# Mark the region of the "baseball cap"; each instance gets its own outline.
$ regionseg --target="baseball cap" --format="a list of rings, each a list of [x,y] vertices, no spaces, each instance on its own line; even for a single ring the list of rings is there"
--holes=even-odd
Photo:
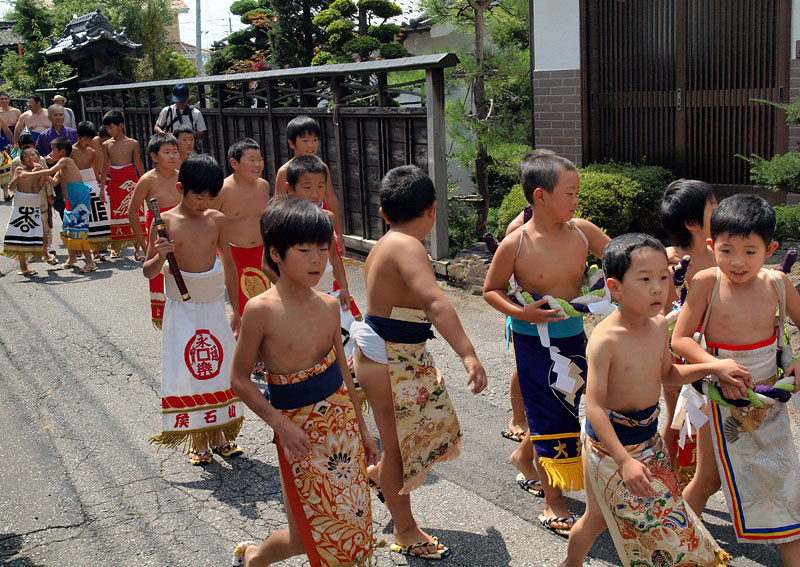
[[[189,94],[189,90],[186,84],[181,83],[175,85],[172,90],[172,98],[173,102],[186,102],[188,98]]]

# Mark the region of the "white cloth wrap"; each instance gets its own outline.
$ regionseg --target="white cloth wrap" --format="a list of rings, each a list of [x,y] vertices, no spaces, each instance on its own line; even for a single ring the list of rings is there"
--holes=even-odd
[[[375,362],[382,364],[388,364],[385,341],[366,323],[356,321],[350,326],[351,341],[359,348],[366,357]]]

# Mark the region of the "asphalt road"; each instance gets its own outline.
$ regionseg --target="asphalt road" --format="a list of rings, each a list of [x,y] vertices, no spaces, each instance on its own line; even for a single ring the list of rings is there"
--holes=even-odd
[[[208,468],[191,467],[178,451],[155,449],[147,440],[159,430],[160,333],[150,325],[146,281],[128,249],[122,259],[101,263],[98,271],[87,275],[35,263],[38,277],[17,276],[17,262],[0,256],[0,514],[0,565],[18,567],[41,566],[228,566],[234,543],[246,539],[261,540],[285,524],[272,431],[249,412],[239,439],[246,456],[227,462],[218,457]],[[468,392],[461,363],[440,337],[429,344],[446,378],[464,430],[464,450],[460,459],[437,466],[425,486],[414,492],[413,505],[420,524],[454,550],[451,566],[556,566],[566,551],[566,540],[542,529],[536,520],[543,501],[516,488],[514,469],[506,459],[515,446],[498,435],[509,419],[508,380],[514,360],[505,349],[502,318],[478,298],[443,284],[489,373],[489,388],[477,397]],[[722,496],[717,493],[704,515],[709,529],[740,567],[781,565],[775,546],[737,545]],[[619,565],[611,540],[606,533],[596,542],[586,564],[592,566]],[[373,514],[377,539],[391,542],[391,522],[387,510],[373,496]],[[350,290],[362,308],[365,302],[363,274],[357,262],[347,262]],[[421,559],[407,559],[384,548],[376,549],[377,566],[422,565]],[[568,504],[576,514],[583,511],[583,492],[570,494]],[[7,222],[11,204],[0,202],[0,228]],[[308,565],[302,557],[283,563],[292,566]],[[58,249],[61,261],[67,256],[63,248]]]

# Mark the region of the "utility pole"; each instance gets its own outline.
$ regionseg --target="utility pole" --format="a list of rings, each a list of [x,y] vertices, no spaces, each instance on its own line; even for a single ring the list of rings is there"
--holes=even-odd
[[[196,76],[202,76],[202,58],[201,35],[201,0],[196,0]]]

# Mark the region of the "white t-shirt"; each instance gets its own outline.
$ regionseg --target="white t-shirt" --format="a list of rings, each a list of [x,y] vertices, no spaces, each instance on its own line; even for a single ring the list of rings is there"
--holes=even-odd
[[[156,123],[160,128],[166,132],[173,132],[176,127],[182,124],[191,127],[194,132],[203,132],[207,130],[205,122],[200,110],[192,106],[187,106],[182,113],[174,103],[163,108],[158,117]]]

